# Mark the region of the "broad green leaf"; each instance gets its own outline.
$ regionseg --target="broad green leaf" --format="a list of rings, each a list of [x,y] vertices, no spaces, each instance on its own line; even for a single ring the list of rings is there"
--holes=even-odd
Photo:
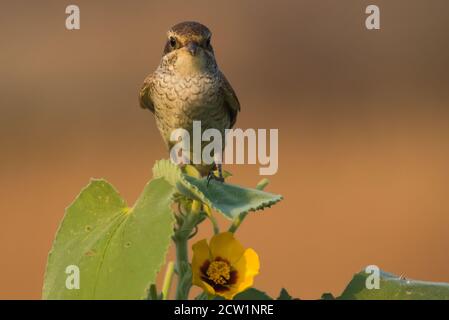
[[[163,179],[156,179],[148,183],[133,208],[128,208],[124,200],[110,184],[103,180],[94,180],[85,188],[68,208],[58,231],[48,258],[43,291],[43,299],[141,299],[147,296],[146,288],[155,281],[157,273],[164,262],[173,231],[174,219],[170,207],[174,188]],[[66,289],[66,280],[69,275],[64,272],[71,264],[80,268],[80,289]]]
[[[236,295],[233,299],[234,300],[274,300],[270,297],[264,292],[254,288],[250,288]]]
[[[294,299],[288,292],[285,288],[282,288],[280,292],[279,297],[278,296],[277,300],[294,300]]]
[[[270,297],[264,292],[254,288],[249,288],[242,292],[241,292],[234,296],[233,300],[274,300]],[[206,293],[202,293],[195,298],[197,300],[207,300],[209,299],[207,294]],[[220,296],[214,296],[211,300],[224,300],[226,299]]]
[[[213,208],[230,219],[234,219],[242,213],[264,209],[273,205],[281,200],[282,196],[251,188],[246,188],[231,184],[218,182],[213,180],[207,186],[207,178],[199,179],[183,174],[180,168],[168,160],[159,160],[154,166],[153,171],[154,177],[163,177],[182,194],[189,198],[198,200]]]
[[[449,300],[449,284],[445,283],[441,283],[429,282],[406,279],[381,271],[380,276],[380,284],[379,289],[367,289],[366,281],[370,274],[363,271],[355,275],[342,294],[338,299],[347,300]]]
[[[330,293],[323,293],[321,297],[321,300],[335,300],[335,297]]]

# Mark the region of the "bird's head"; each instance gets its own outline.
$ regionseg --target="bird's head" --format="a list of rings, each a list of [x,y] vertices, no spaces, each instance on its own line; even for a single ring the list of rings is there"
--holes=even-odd
[[[164,50],[164,60],[172,66],[177,71],[185,73],[191,73],[216,68],[216,64],[213,49],[211,43],[211,32],[207,27],[197,22],[187,21],[189,22],[182,22],[173,26],[167,33],[167,41]]]

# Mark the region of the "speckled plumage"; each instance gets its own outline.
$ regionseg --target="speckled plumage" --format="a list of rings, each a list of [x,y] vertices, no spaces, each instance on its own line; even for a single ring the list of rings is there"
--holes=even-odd
[[[170,140],[170,133],[177,128],[182,128],[192,133],[192,125],[194,120],[201,121],[202,130],[213,128],[218,129],[224,138],[224,130],[230,128],[235,124],[237,115],[240,109],[240,104],[231,86],[217,66],[210,40],[211,33],[207,27],[195,22],[185,22],[172,27],[168,32],[168,39],[161,62],[157,69],[146,78],[140,92],[140,105],[154,112],[157,126],[168,148],[171,148],[173,144]],[[209,172],[210,166],[201,166],[196,166],[204,176]]]

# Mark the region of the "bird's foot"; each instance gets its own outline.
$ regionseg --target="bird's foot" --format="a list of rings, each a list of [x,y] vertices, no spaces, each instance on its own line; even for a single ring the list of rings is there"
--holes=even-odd
[[[224,177],[221,175],[217,176],[217,174],[216,176],[213,170],[211,170],[208,175],[207,178],[207,186],[209,186],[210,181],[213,180],[218,181],[222,183],[224,182]]]

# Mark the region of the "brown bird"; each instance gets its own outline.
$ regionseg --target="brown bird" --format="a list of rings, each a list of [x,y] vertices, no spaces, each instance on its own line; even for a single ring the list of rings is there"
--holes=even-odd
[[[222,72],[218,68],[211,43],[211,32],[207,27],[197,22],[182,22],[174,26],[168,31],[163,56],[157,69],[146,78],[140,92],[139,98],[141,107],[148,109],[154,114],[157,126],[167,147],[170,149],[176,142],[170,141],[170,136],[173,130],[180,128],[187,130],[193,138],[193,121],[201,121],[201,131],[211,128],[219,130],[223,138],[222,145],[224,149],[225,129],[233,128],[241,105],[233,89]],[[211,164],[203,163],[195,166],[202,175],[223,181],[221,163]],[[210,173],[217,167],[219,173],[218,177]]]

